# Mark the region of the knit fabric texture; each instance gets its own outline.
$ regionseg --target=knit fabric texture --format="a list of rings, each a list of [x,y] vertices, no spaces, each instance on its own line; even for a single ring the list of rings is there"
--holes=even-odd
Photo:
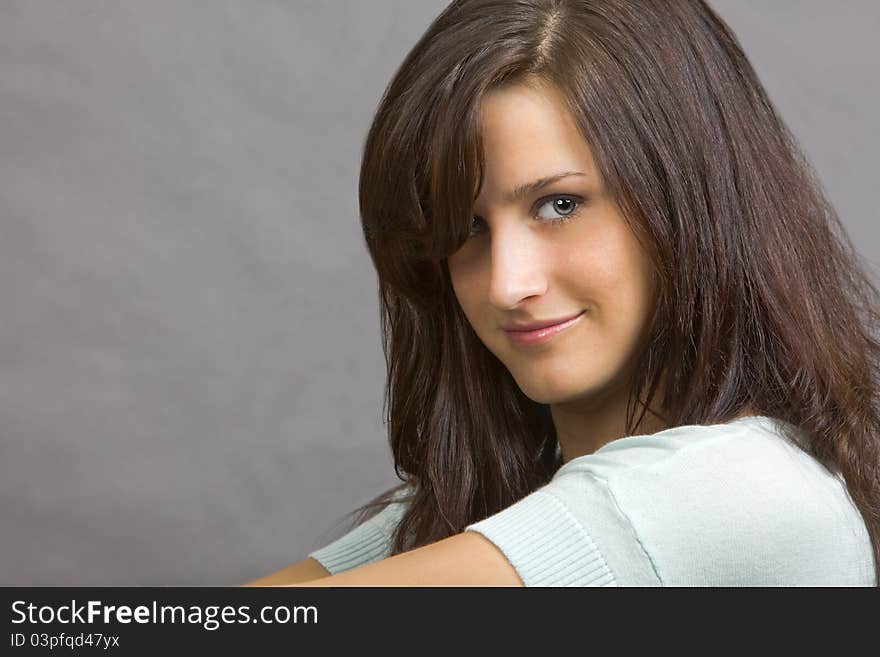
[[[877,586],[874,558],[866,527],[839,473],[830,471],[797,445],[804,442],[799,428],[768,416],[752,416],[724,424],[679,426],[648,435],[630,436],[611,441],[593,453],[570,460],[557,470],[550,482],[497,513],[466,526],[463,530],[479,533],[499,548],[527,586]],[[406,510],[406,502],[395,502],[339,539],[309,554],[334,575],[388,557],[391,534]]]

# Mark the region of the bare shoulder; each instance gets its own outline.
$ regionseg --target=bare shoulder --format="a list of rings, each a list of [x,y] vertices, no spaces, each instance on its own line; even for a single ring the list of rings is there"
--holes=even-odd
[[[331,574],[316,560],[310,557],[276,572],[242,585],[246,587],[273,586],[279,586],[300,583],[331,576]]]

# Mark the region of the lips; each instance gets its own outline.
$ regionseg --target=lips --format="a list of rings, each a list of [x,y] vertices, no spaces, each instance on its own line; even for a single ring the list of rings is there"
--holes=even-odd
[[[555,336],[564,332],[581,321],[586,311],[584,311],[561,321],[553,320],[557,322],[547,326],[545,321],[542,328],[527,330],[505,330],[505,334],[512,343],[522,346],[529,346],[542,345],[553,339]]]
[[[581,315],[584,311],[579,312],[568,316],[555,319],[529,323],[514,323],[504,327],[504,330],[510,332],[524,332],[533,331],[558,325],[564,323]]]

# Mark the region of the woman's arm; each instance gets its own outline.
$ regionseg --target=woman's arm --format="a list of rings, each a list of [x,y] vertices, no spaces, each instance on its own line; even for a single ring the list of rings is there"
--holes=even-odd
[[[293,585],[302,582],[312,581],[317,579],[330,577],[330,573],[316,560],[312,558],[308,558],[276,572],[258,579],[242,585],[246,587],[273,586]]]
[[[504,555],[493,543],[476,532],[467,531],[434,543],[335,575],[304,583],[286,583],[281,585],[313,587],[394,586],[480,586],[485,587],[508,586],[523,586],[523,582]]]

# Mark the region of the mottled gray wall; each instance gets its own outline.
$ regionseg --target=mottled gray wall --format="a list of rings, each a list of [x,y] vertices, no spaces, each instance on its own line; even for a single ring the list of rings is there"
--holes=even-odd
[[[357,218],[357,175],[363,138],[381,92],[409,48],[446,3],[431,0],[190,2],[170,0],[143,2],[7,0],[0,5],[0,299],[0,573],[0,585],[235,585],[281,568],[341,534],[343,514],[395,482],[382,421],[383,370],[375,280]],[[781,112],[807,150],[862,254],[880,263],[877,197],[880,5],[872,0],[830,3],[813,0],[716,0],[713,4],[736,30]]]

